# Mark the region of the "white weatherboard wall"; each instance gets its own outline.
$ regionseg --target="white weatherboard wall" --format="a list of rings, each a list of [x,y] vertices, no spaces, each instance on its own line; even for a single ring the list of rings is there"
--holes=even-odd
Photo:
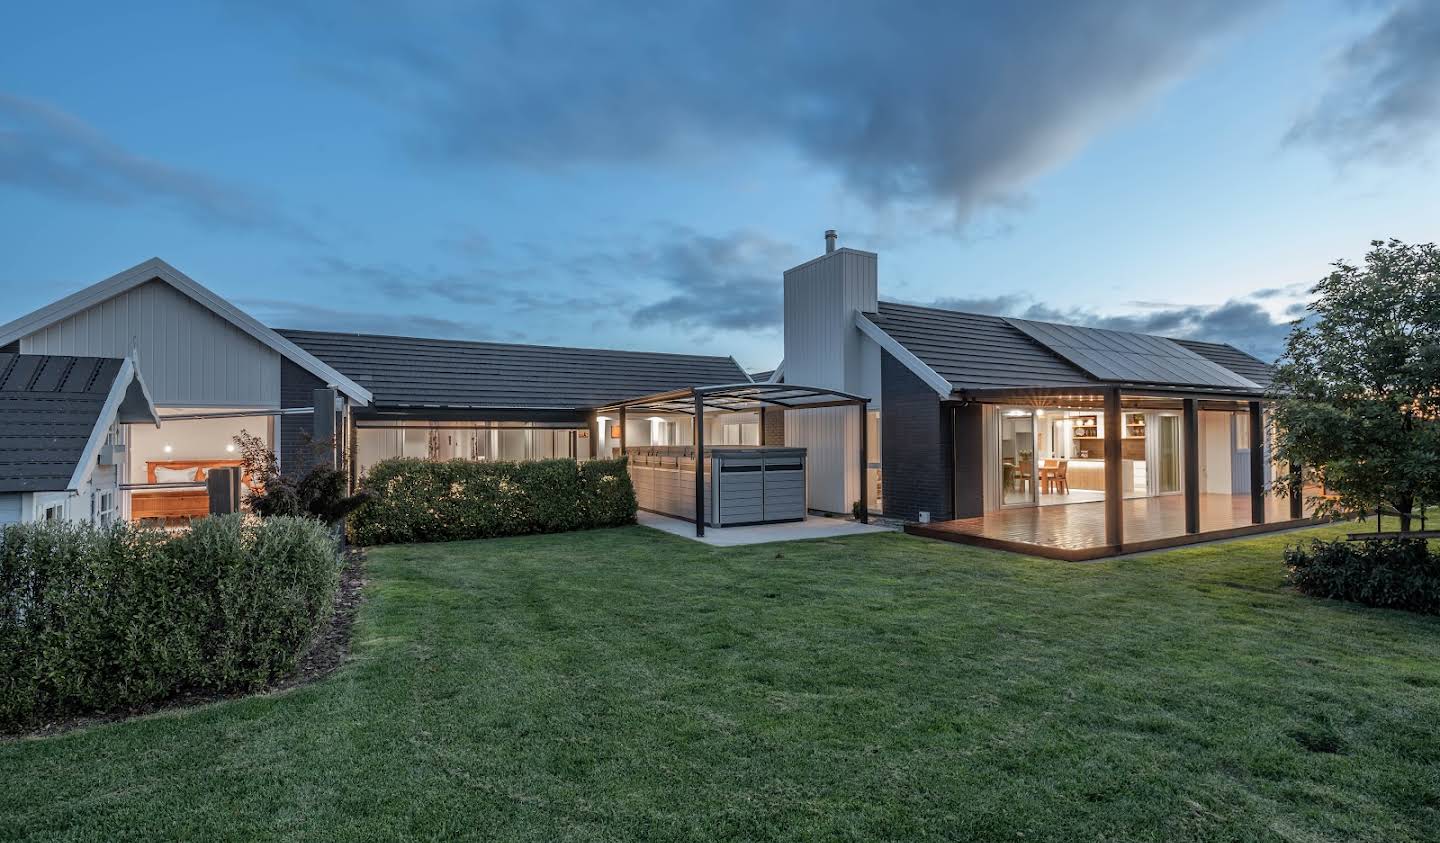
[[[164,282],[151,281],[86,309],[20,340],[20,353],[115,357],[126,357],[134,347],[139,349],[139,366],[156,406],[278,408],[280,392],[280,354]]]
[[[787,383],[833,389],[871,398],[871,408],[879,408],[879,348],[855,327],[855,311],[875,313],[878,299],[878,259],[874,253],[842,248],[784,272],[784,376]],[[862,498],[862,481],[859,468],[859,417],[854,407],[786,412],[785,419],[786,445],[807,448],[807,478],[810,507],[824,511],[849,513],[852,503]]]

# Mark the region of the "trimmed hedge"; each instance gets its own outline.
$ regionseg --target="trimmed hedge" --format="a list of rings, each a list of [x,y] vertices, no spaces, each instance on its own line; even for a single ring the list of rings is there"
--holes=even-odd
[[[122,523],[103,529],[63,522],[13,525],[0,529],[0,728],[12,729],[49,717],[132,707],[186,691],[225,691],[257,688],[292,671],[303,648],[329,617],[339,577],[335,542],[318,520],[275,517],[262,522],[233,515],[195,520],[190,530],[178,536]]]
[[[349,518],[350,539],[361,545],[446,541],[557,532],[630,524],[635,522],[637,505],[625,458],[579,462],[566,459],[520,462],[431,461],[401,458],[382,461],[369,469],[361,485],[372,497]]]
[[[1360,541],[1312,541],[1308,547],[1299,546],[1287,549],[1285,555],[1289,582],[1301,592],[1316,597],[1346,600],[1373,606],[1440,615],[1440,559],[1423,538],[1394,538]]]

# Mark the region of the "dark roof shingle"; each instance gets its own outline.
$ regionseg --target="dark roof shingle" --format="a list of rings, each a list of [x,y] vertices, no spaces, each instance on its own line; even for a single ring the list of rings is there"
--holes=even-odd
[[[748,377],[732,358],[723,357],[525,345],[280,329],[280,334],[371,391],[377,407],[584,409],[615,401],[683,387],[748,382]]]
[[[0,492],[65,491],[122,366],[122,359],[0,353]]]

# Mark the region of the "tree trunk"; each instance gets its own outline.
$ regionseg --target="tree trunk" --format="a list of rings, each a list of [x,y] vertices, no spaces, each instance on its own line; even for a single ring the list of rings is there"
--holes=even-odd
[[[1401,532],[1410,532],[1412,528],[1412,514],[1414,501],[1413,496],[1405,496],[1397,500],[1395,508],[1399,518]]]

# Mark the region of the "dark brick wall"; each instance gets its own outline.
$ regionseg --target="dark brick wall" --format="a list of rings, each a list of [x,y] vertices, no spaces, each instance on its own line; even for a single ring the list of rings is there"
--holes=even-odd
[[[882,478],[885,515],[914,521],[920,511],[930,511],[933,521],[952,518],[952,440],[949,408],[942,405],[938,394],[887,352],[882,352]]]
[[[302,470],[312,463],[311,437],[313,432],[313,416],[308,413],[277,417],[278,451],[283,472]],[[323,388],[326,383],[287,358],[281,358],[281,408],[309,407],[313,405],[313,390]]]
[[[954,446],[953,450],[954,480],[954,518],[978,517],[984,514],[983,485],[984,460],[983,456],[984,440],[983,434],[984,414],[984,405],[973,404],[954,407]]]

